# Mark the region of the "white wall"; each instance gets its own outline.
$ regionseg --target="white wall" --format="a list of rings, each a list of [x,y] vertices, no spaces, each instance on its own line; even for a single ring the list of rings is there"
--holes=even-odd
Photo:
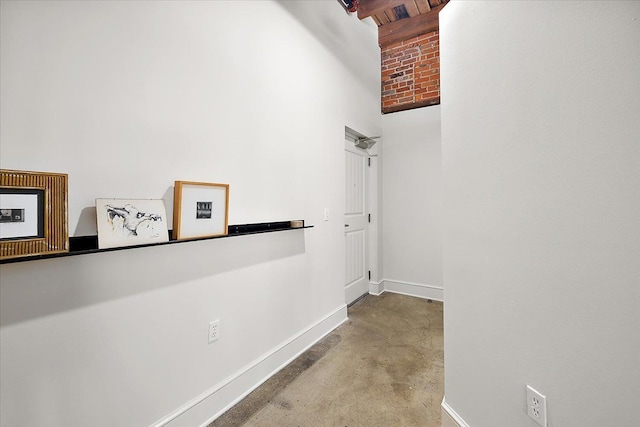
[[[382,123],[384,135],[382,168],[383,210],[383,275],[386,289],[423,296],[442,299],[442,219],[440,105],[383,115]]]
[[[444,205],[445,363],[446,403],[471,427],[532,427],[538,425],[526,416],[525,385],[529,384],[547,396],[549,426],[566,427],[633,426],[638,424],[637,404],[640,393],[640,283],[640,143],[640,2],[610,2],[605,6],[592,2],[525,2],[451,2],[440,15],[441,41],[443,181]]]
[[[336,2],[74,2],[47,1],[43,2],[1,2],[1,104],[0,155],[2,168],[69,173],[69,216],[71,236],[95,234],[95,197],[164,198],[170,213],[174,179],[230,183],[230,224],[302,218],[316,227],[312,229],[3,265],[0,284],[0,417],[2,426],[149,425],[177,411],[188,410],[171,425],[199,425],[221,410],[288,359],[345,318],[343,257],[343,219],[337,215],[327,222],[322,221],[324,207],[335,213],[344,211],[344,125],[370,135],[380,134],[379,52],[376,26],[346,14]],[[207,345],[208,321],[221,318],[221,339],[213,345]]]

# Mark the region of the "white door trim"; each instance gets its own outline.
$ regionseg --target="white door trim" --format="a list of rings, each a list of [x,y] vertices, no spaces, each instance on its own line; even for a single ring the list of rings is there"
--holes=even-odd
[[[371,277],[369,281],[369,293],[376,294],[376,290],[382,285],[383,276],[380,261],[382,258],[381,250],[379,242],[382,235],[381,230],[382,224],[380,214],[382,211],[381,206],[382,200],[380,192],[382,187],[380,182],[381,178],[379,171],[381,171],[382,153],[382,139],[380,138],[374,146],[366,150],[369,156],[371,165],[368,168],[368,209],[371,216],[368,233],[368,269],[371,273]],[[346,126],[345,127],[345,138],[355,142],[356,138],[363,138],[367,136]]]

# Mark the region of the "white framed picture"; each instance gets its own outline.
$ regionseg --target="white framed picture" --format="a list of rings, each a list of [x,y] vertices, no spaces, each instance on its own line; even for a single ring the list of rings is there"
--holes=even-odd
[[[229,184],[223,184],[183,181],[176,181],[174,191],[174,207],[173,238],[177,240],[202,238],[228,234],[228,214]]]
[[[99,249],[168,242],[169,240],[166,212],[164,201],[160,199],[96,199],[96,208]]]
[[[13,189],[0,189],[0,240],[39,238],[44,237],[44,202],[44,190],[34,190],[28,189],[17,192]]]

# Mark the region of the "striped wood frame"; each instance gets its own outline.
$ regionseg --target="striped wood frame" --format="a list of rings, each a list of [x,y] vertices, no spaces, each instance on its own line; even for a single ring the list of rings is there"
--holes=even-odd
[[[0,169],[0,187],[13,189],[44,190],[44,238],[30,238],[0,241],[0,260],[11,258],[69,252],[67,199],[68,189],[68,174],[21,171]]]

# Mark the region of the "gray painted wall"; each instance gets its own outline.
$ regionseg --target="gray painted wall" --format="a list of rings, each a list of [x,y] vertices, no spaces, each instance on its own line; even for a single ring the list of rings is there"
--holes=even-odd
[[[434,106],[383,115],[382,122],[384,135],[383,150],[383,184],[382,188],[383,206],[383,270],[385,279],[398,282],[429,286],[442,289],[442,220],[440,106]]]
[[[638,424],[637,404],[640,391],[640,161],[640,2],[554,2],[453,2],[441,14],[442,114],[444,219],[445,353],[446,401],[470,427],[535,427],[525,412],[525,384],[529,384],[547,396],[549,426],[565,427],[634,426]]]

